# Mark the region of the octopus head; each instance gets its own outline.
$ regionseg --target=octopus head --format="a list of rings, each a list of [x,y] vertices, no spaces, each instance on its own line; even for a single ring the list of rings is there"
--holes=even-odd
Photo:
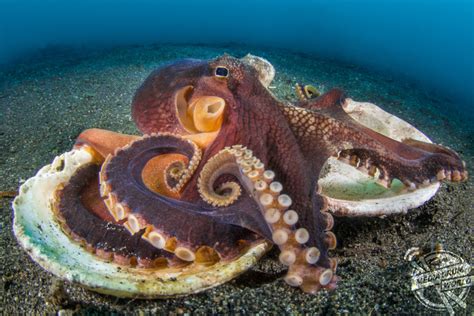
[[[265,86],[273,77],[270,67],[270,74],[265,60],[248,55],[241,60],[228,55],[224,55],[215,59],[208,61],[189,59],[181,60],[172,64],[166,65],[154,71],[137,91],[132,104],[132,115],[138,127],[143,133],[170,132],[182,135],[197,134],[202,134],[201,137],[213,138],[223,125],[232,125],[243,110],[240,100],[250,97],[258,91],[265,91]]]

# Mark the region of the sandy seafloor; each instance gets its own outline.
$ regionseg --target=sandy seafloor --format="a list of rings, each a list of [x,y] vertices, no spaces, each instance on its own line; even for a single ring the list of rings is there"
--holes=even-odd
[[[372,102],[409,122],[431,137],[433,141],[447,145],[459,152],[468,165],[471,175],[474,164],[474,141],[472,123],[461,114],[451,112],[452,106],[449,101],[433,96],[400,79],[368,72],[358,67],[285,52],[241,47],[167,46],[156,45],[118,48],[111,50],[77,52],[65,49],[49,49],[43,54],[0,73],[0,191],[14,190],[42,166],[48,163],[57,155],[70,149],[79,133],[84,129],[95,127],[126,133],[138,133],[131,119],[130,106],[134,91],[151,71],[164,62],[186,57],[211,58],[225,52],[242,57],[248,52],[265,57],[272,62],[277,71],[272,92],[281,99],[296,100],[293,88],[296,82],[314,83],[324,91],[336,86],[344,89],[355,100]],[[62,313],[97,314],[107,312],[144,315],[149,312],[160,314],[298,314],[437,314],[418,303],[410,289],[410,265],[402,259],[410,247],[432,247],[436,241],[443,243],[444,248],[469,260],[473,254],[473,183],[471,179],[468,183],[454,185],[444,184],[434,199],[405,216],[395,216],[383,219],[336,219],[335,231],[339,244],[333,254],[339,258],[338,275],[342,278],[336,291],[308,295],[285,285],[281,279],[285,270],[277,261],[277,251],[270,252],[257,266],[233,281],[202,293],[175,299],[159,300],[129,300],[96,294],[73,284],[65,284],[35,264],[19,246],[12,233],[11,198],[1,198],[0,240],[2,300],[0,314],[39,313]],[[466,311],[458,309],[457,313],[473,315],[472,290]]]

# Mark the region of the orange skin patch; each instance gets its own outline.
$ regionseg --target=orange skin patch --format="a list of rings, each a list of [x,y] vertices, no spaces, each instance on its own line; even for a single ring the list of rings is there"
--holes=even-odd
[[[93,128],[94,129],[88,129],[81,133],[78,137],[76,142],[75,147],[81,147],[87,145],[92,148],[88,148],[95,159],[96,160],[101,163],[109,154],[113,155],[116,149],[123,147],[135,140],[141,136],[122,134],[106,130]]]

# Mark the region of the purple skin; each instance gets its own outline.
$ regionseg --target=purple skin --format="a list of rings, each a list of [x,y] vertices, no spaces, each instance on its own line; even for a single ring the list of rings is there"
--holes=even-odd
[[[272,242],[272,231],[261,212],[258,204],[250,194],[242,194],[236,202],[226,207],[213,207],[202,200],[197,188],[199,174],[207,161],[225,147],[240,144],[252,150],[254,155],[276,174],[276,180],[282,183],[284,192],[292,198],[292,208],[298,213],[299,219],[292,229],[303,227],[310,232],[306,247],[318,247],[321,256],[316,263],[304,268],[302,290],[313,293],[322,288],[334,289],[337,279],[334,275],[326,284],[319,284],[310,276],[326,269],[335,269],[335,261],[328,256],[328,248],[334,247],[336,241],[325,232],[331,227],[332,217],[328,215],[324,198],[318,194],[317,183],[322,166],[330,156],[334,156],[372,175],[379,169],[379,180],[388,187],[394,178],[398,178],[412,189],[438,180],[463,181],[468,177],[460,157],[454,152],[441,146],[410,140],[399,142],[386,137],[357,123],[343,111],[345,97],[339,89],[332,90],[318,98],[288,105],[276,100],[258,79],[257,70],[238,59],[225,55],[210,61],[183,60],[160,68],[152,73],[137,91],[132,104],[132,116],[140,131],[145,134],[168,132],[181,136],[190,134],[181,125],[176,114],[175,94],[187,86],[193,86],[192,91],[185,96],[188,103],[202,96],[216,96],[225,100],[226,104],[222,126],[213,142],[204,149],[200,163],[181,193],[180,201],[148,191],[140,180],[140,170],[153,154],[172,152],[192,157],[192,151],[180,138],[171,136],[157,136],[135,142],[128,149],[118,152],[107,167],[107,179],[116,178],[113,189],[119,199],[144,216],[151,223],[177,238],[179,242],[193,249],[204,245],[215,249],[224,260],[231,260],[239,253],[237,244],[242,240],[252,241],[262,237]],[[80,135],[78,143],[97,147],[94,131]],[[215,76],[216,67],[226,67],[229,75],[224,78]]]

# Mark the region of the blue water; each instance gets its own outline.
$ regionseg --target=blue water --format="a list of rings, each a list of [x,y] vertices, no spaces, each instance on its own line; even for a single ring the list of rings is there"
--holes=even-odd
[[[465,111],[473,117],[474,91],[474,5],[472,0],[390,0],[378,1],[362,0],[358,1],[292,0],[283,1],[243,0],[210,1],[106,0],[99,1],[85,0],[0,0],[0,64],[13,65],[17,60],[50,46],[99,47],[119,45],[157,43],[236,43],[264,47],[275,47],[313,54],[358,65],[399,77],[417,84],[427,91],[454,101],[454,111]]]

